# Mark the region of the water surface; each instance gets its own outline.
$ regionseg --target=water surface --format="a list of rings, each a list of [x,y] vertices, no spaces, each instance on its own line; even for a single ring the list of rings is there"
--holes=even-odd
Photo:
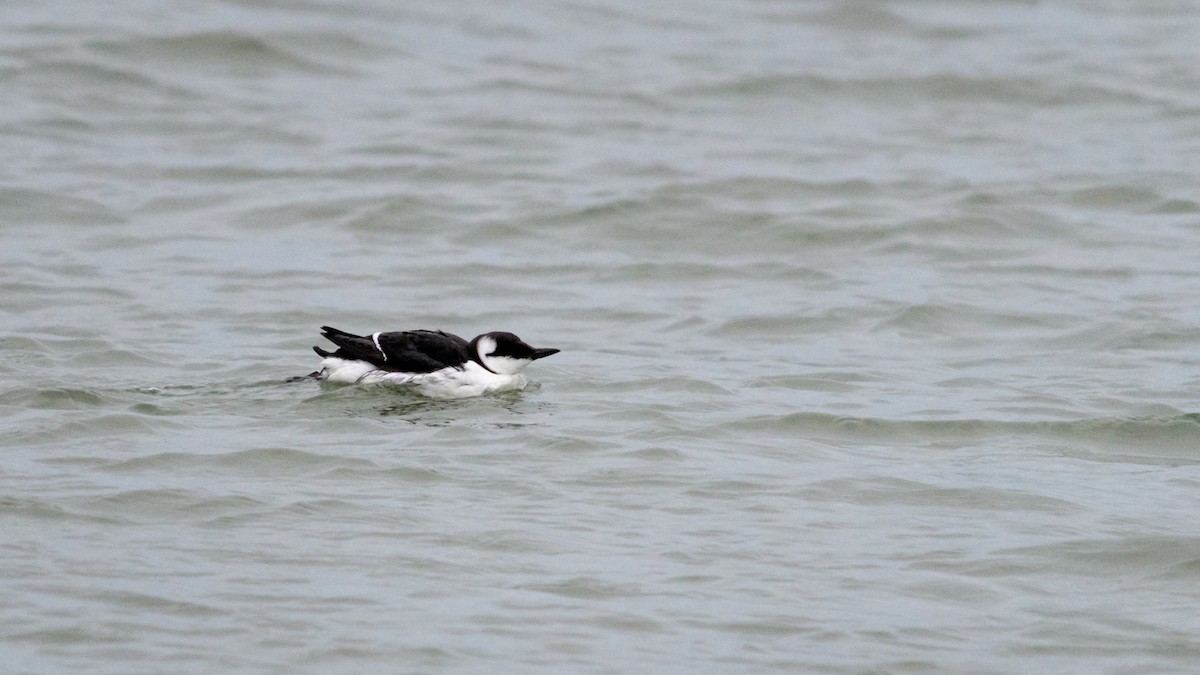
[[[1199,658],[1200,422],[1197,406],[1200,84],[1194,64],[1200,13],[1191,3],[967,2],[556,3],[399,5],[368,0],[336,3],[122,2],[93,7],[21,2],[0,9],[0,228],[0,410],[0,655],[10,672],[524,672],[1190,672]],[[500,329],[564,351],[531,367],[525,392],[436,403],[390,387],[330,387],[286,380],[314,369],[322,324],[355,331],[437,327],[464,335]]]

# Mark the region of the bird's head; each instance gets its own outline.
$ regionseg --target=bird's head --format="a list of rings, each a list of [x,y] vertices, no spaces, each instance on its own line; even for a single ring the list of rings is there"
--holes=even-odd
[[[558,353],[560,349],[548,348],[535,348],[527,344],[514,334],[506,332],[491,332],[476,337],[472,342],[479,363],[492,372],[509,375],[518,373],[533,361]]]

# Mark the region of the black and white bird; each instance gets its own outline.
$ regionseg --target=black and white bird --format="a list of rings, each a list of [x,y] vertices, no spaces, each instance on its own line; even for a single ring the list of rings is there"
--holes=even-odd
[[[441,331],[422,330],[381,332],[362,337],[324,325],[321,335],[339,347],[333,352],[314,346],[314,351],[323,358],[321,369],[312,376],[334,383],[386,383],[412,385],[419,392],[432,398],[462,398],[524,388],[529,381],[520,371],[534,361],[558,353],[560,349],[532,347],[513,334],[506,332],[488,332],[468,341],[458,336]]]

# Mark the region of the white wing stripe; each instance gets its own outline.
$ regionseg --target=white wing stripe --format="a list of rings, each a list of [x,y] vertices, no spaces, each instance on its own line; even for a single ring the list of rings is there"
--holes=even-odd
[[[383,361],[387,362],[387,357],[385,352],[381,348],[379,340],[380,333],[377,332],[372,335],[372,340],[377,349],[382,357]]]

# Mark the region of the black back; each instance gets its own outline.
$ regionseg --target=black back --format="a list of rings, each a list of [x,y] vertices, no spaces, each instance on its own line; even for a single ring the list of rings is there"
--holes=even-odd
[[[386,370],[399,372],[426,373],[449,367],[461,368],[472,356],[470,343],[458,336],[440,331],[420,330],[379,333],[378,338],[379,348],[371,336],[357,336],[325,325],[322,335],[339,347],[332,353],[313,347],[319,355],[370,362],[377,367]]]

